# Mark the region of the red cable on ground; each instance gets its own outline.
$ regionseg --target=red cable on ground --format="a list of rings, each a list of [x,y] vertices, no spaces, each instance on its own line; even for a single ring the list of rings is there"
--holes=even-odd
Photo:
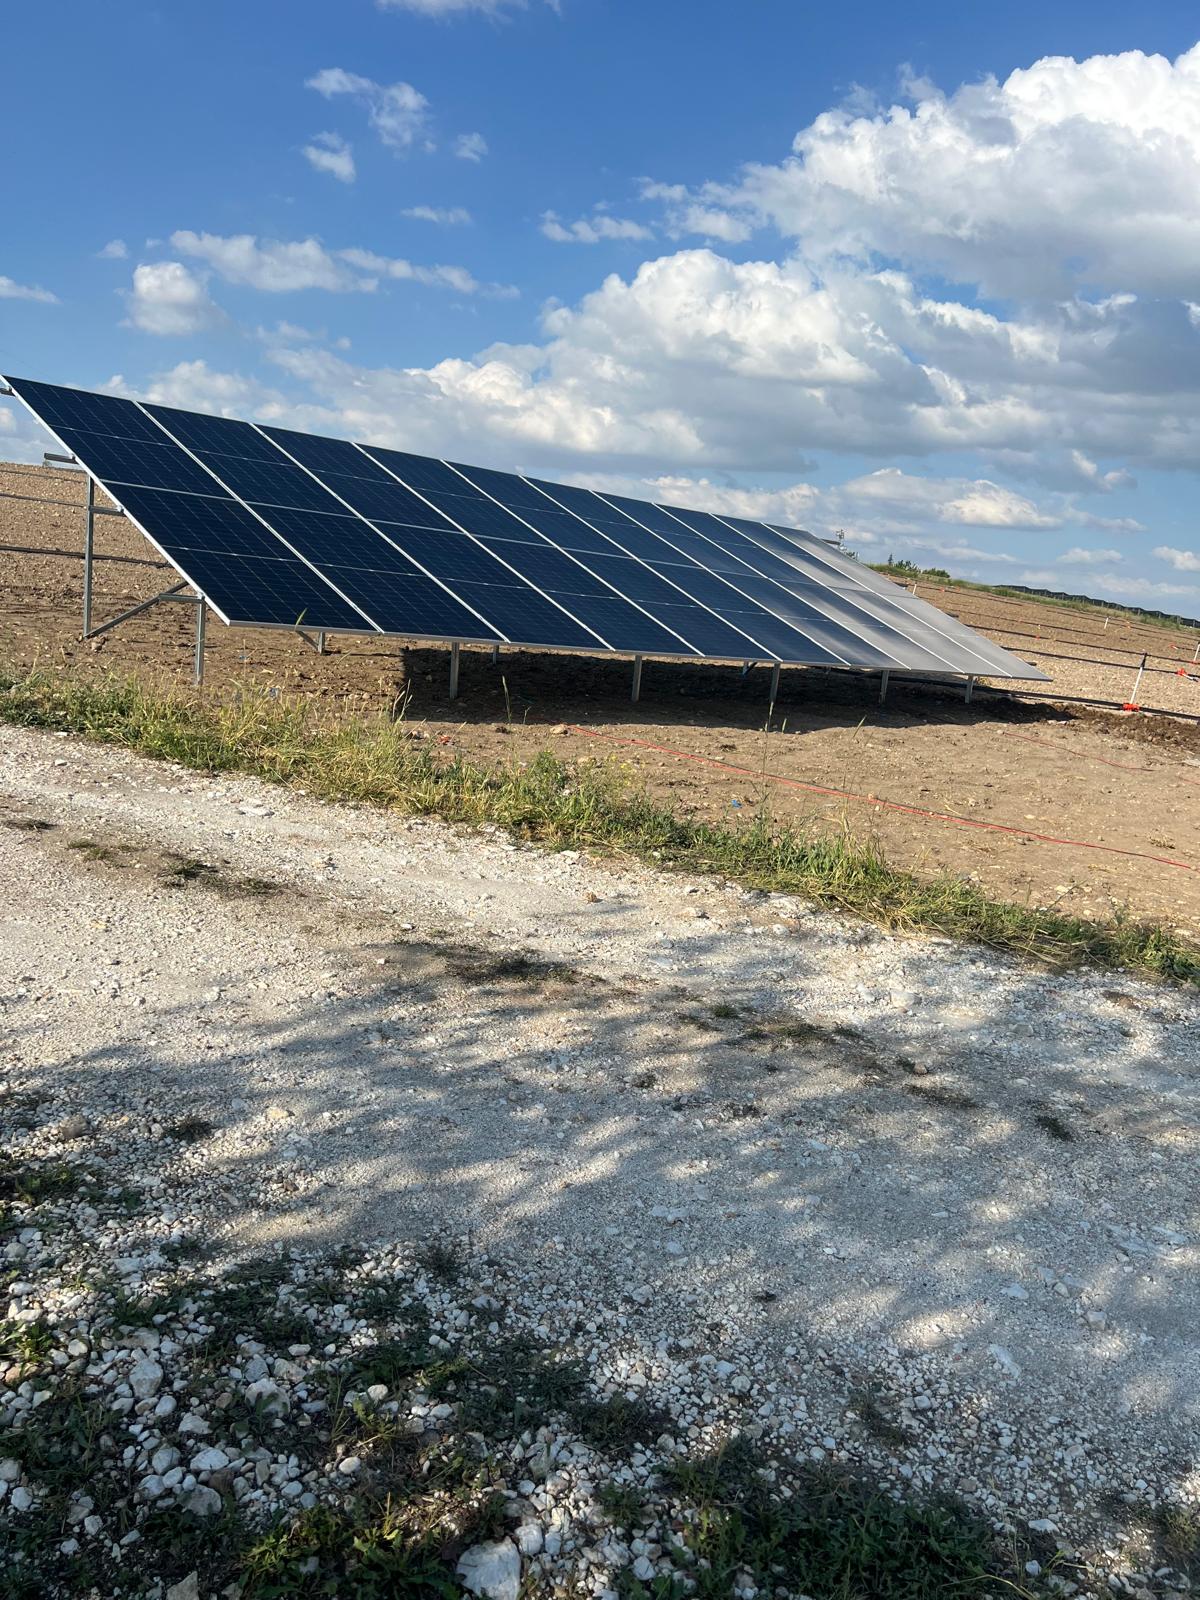
[[[572,723],[572,730],[588,737],[613,743],[635,746],[759,780],[764,780],[816,794],[858,801],[903,814],[948,822],[982,831],[991,831],[1038,841],[1144,860],[1191,872],[1200,872],[1200,866],[1144,852],[1079,840],[1048,835],[1008,825],[969,818],[899,802],[884,800],[844,789],[814,784],[763,771],[759,772],[719,760],[633,737],[610,735]]]

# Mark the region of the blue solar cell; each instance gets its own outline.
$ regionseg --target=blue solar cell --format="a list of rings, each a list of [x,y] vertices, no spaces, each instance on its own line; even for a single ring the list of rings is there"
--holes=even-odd
[[[483,540],[484,545],[496,556],[507,563],[538,588],[544,590],[564,590],[579,594],[607,594],[606,586],[587,569],[590,563],[581,565],[566,554],[545,543],[533,544],[517,544],[513,541]]]
[[[296,551],[319,566],[334,565],[375,569],[394,568],[415,575],[416,569],[377,531],[359,518],[348,514],[328,515],[284,507],[264,506],[259,513]]]
[[[473,485],[503,504],[519,510],[529,507],[545,507],[546,501],[538,489],[515,474],[470,466],[455,462],[450,464]]]
[[[453,531],[446,532],[381,523],[380,527],[427,570],[455,587],[459,581],[511,584],[521,581],[510,572],[489,551],[467,535]]]
[[[307,468],[323,477],[328,473],[357,476],[368,479],[394,481],[389,474],[358,447],[349,441],[314,435],[264,425],[262,430],[272,441]]]
[[[594,648],[597,642],[595,636],[571,617],[527,586],[472,583],[462,583],[455,586],[457,593],[487,616],[514,642],[524,644],[542,644],[583,649]]]
[[[279,450],[248,422],[192,413],[147,403],[146,410],[161,423],[176,440],[187,449],[196,452],[213,452],[275,462],[280,460]]]
[[[736,581],[732,577],[727,581],[692,564],[687,565],[656,561],[651,565],[661,575],[683,588],[688,595],[722,615],[735,610],[757,609],[730,584]]]
[[[178,446],[159,433],[160,443],[64,428],[58,432],[65,445],[91,473],[102,481],[116,485],[133,484],[152,488],[221,496],[225,493],[211,476]]]
[[[47,426],[60,435],[63,428],[124,438],[163,442],[161,430],[145,416],[136,401],[47,385],[28,380],[9,378],[7,382],[16,389]]]
[[[666,654],[699,656],[700,652],[690,647],[690,642],[675,636],[668,629],[630,605],[619,596],[578,595],[567,591],[554,591],[552,596],[601,635],[614,650],[645,654]]]
[[[368,454],[376,461],[395,474],[407,485],[423,494],[432,493],[452,494],[468,492],[461,478],[443,463],[434,459],[380,447],[364,447]]]
[[[346,510],[325,489],[306,472],[279,454],[274,462],[197,451],[197,458],[214,473],[229,492],[251,504],[271,505],[338,514]]]
[[[617,553],[612,542],[603,534],[569,513],[552,507],[548,501],[543,500],[544,509],[533,507],[522,507],[520,513],[524,521],[562,548],[573,551],[595,551],[608,554]]]
[[[486,535],[497,538],[527,540],[531,538],[530,529],[516,516],[482,496],[452,495],[431,491],[427,497],[442,512],[465,531],[479,536]]]
[[[733,625],[749,633],[781,659],[833,665],[846,664],[846,658],[831,646],[811,638],[806,629],[794,628],[784,621],[761,610],[729,610],[725,614]]]
[[[372,521],[389,521],[452,531],[452,524],[435,509],[409,490],[384,474],[378,480],[326,472],[321,474],[321,481],[345,503]]]
[[[358,611],[337,595],[332,587],[296,558],[268,559],[189,549],[179,566],[189,579],[230,622],[360,632],[373,631]]]
[[[655,606],[655,615],[668,627],[684,635],[705,656],[723,659],[770,659],[773,653],[765,641],[742,631],[741,617],[729,621],[711,614],[696,606],[680,604]]]
[[[474,607],[484,615],[479,616],[435,581],[415,571],[372,570],[355,567],[330,567],[328,574],[331,582],[368,614],[383,632],[407,637],[499,641],[505,636],[489,622],[483,606]]]
[[[120,486],[120,502],[124,510],[169,554],[197,548],[211,552],[283,559],[291,553],[245,506],[234,500],[148,489],[132,486]]]

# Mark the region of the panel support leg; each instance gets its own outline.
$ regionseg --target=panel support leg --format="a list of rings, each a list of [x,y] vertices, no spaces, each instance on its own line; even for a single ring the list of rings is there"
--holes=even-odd
[[[500,648],[499,644],[493,644],[491,651],[491,661],[492,665],[498,665],[500,658]]]
[[[87,487],[83,579],[83,628],[82,636],[85,641],[91,637],[93,559],[95,511],[95,481],[88,475]]]
[[[769,699],[770,706],[774,706],[777,700],[780,685],[781,667],[781,663],[777,662],[773,666],[770,686]]]
[[[317,633],[317,641],[316,650],[319,655],[324,655],[326,652],[326,632],[322,630]]]
[[[204,662],[206,611],[205,600],[201,597],[197,597],[194,666],[194,680],[197,685],[202,685],[204,677]]]
[[[972,701],[975,682],[975,676],[968,676],[965,687],[964,698],[965,703],[970,704]]]
[[[451,644],[449,683],[449,697],[451,701],[457,699],[459,692],[460,644],[456,641]]]
[[[641,655],[635,655],[634,660],[631,696],[631,702],[636,703],[640,700],[643,659]]]
[[[886,701],[888,690],[890,673],[888,669],[883,669],[881,676],[879,703],[882,704]]]

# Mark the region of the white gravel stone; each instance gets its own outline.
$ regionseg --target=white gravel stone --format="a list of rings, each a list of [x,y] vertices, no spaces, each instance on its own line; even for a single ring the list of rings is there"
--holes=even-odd
[[[135,1396],[141,1399],[149,1399],[156,1395],[163,1381],[163,1368],[155,1360],[143,1359],[137,1362],[131,1370],[129,1377],[129,1382]]]
[[[459,1559],[456,1570],[468,1590],[489,1600],[518,1600],[521,1582],[521,1558],[516,1546],[508,1538],[479,1544],[466,1550]]]
[[[212,1517],[221,1511],[221,1496],[209,1486],[197,1486],[188,1493],[183,1501],[184,1509],[201,1518]]]

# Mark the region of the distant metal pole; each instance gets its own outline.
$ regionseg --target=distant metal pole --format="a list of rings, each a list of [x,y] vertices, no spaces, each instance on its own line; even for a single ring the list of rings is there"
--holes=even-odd
[[[883,669],[881,676],[879,703],[883,705],[887,696],[890,676],[889,669]]]
[[[777,662],[773,665],[771,680],[769,698],[769,703],[773,706],[777,700],[780,684],[781,664]]]
[[[636,704],[640,698],[643,660],[642,655],[635,655],[634,660],[631,701]]]
[[[1198,642],[1196,648],[1193,659],[1194,664],[1200,661],[1200,642]]]
[[[87,640],[91,635],[93,550],[95,510],[95,482],[89,475],[87,483],[85,542],[84,549],[83,598],[83,639]]]
[[[449,697],[452,701],[458,698],[459,690],[460,648],[458,640],[451,644],[450,666]]]
[[[1144,654],[1137,672],[1134,685],[1127,703],[1127,708],[1134,709],[1140,709],[1137,699],[1137,695],[1146,666],[1147,654]]]
[[[974,676],[968,676],[965,689],[964,698],[965,703],[969,704],[972,702],[974,686],[976,681]]]
[[[202,685],[204,677],[204,655],[205,641],[206,607],[203,597],[198,597],[196,607],[196,622],[194,672],[194,680],[197,685]]]

